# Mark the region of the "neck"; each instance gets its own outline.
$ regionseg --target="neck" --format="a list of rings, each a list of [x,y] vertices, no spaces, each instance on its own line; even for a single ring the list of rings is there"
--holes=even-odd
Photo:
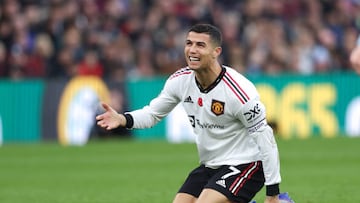
[[[221,72],[222,68],[221,68],[220,64],[217,63],[215,64],[209,68],[206,69],[198,70],[195,72],[195,76],[198,82],[201,86],[204,90],[205,89],[211,85],[217,78]]]

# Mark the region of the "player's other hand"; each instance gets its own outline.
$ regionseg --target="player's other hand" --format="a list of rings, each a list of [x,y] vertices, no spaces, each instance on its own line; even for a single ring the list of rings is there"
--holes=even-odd
[[[120,126],[125,126],[126,122],[125,117],[114,110],[112,107],[105,103],[101,103],[102,107],[104,108],[105,112],[97,116],[96,115],[97,125],[107,130],[111,130],[116,128]]]

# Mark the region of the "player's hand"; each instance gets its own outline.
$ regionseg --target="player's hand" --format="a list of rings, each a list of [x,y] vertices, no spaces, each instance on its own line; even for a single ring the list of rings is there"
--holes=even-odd
[[[101,103],[101,104],[105,111],[103,114],[96,116],[97,124],[99,126],[106,129],[107,130],[111,130],[116,128],[120,126],[125,126],[126,122],[126,120],[124,116],[118,113],[111,107],[107,104],[105,103]]]
[[[264,203],[280,203],[279,196],[277,195],[275,196],[266,196]]]

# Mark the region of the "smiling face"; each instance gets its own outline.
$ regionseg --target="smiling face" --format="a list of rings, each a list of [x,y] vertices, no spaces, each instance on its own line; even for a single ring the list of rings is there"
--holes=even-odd
[[[209,34],[203,33],[199,33],[191,31],[190,31],[187,36],[184,51],[186,60],[188,65],[190,69],[197,70],[203,69],[206,68],[210,68],[216,62],[217,58],[221,52],[221,47],[215,45],[212,41]]]

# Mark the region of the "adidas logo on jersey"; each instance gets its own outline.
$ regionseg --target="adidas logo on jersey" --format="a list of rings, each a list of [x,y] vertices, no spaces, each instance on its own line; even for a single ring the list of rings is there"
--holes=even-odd
[[[188,98],[185,98],[184,102],[189,103],[193,103],[193,102],[190,96],[186,97]]]
[[[225,188],[226,188],[225,180],[223,179],[219,179],[221,180],[217,180],[216,183],[217,184]]]

